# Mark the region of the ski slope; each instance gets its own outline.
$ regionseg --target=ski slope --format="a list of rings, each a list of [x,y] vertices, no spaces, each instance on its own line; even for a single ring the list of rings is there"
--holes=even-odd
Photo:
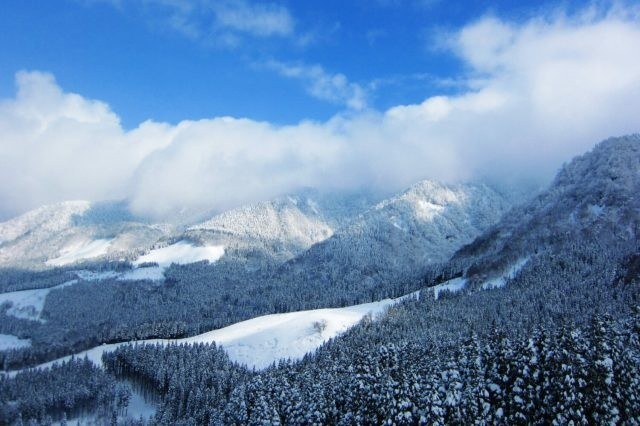
[[[375,319],[386,312],[388,308],[406,299],[419,297],[419,291],[396,299],[385,299],[380,301],[341,308],[331,308],[267,315],[240,322],[226,327],[195,336],[182,339],[154,339],[138,341],[135,343],[166,344],[182,344],[215,343],[226,350],[231,360],[250,368],[263,369],[282,359],[298,360],[315,350],[328,340],[337,336],[346,331],[368,315]],[[112,351],[129,342],[106,344],[72,355],[76,357],[86,357],[101,367],[103,353]],[[57,363],[69,360],[73,356],[67,356],[38,366],[35,368],[45,368]],[[8,372],[11,376],[17,372]]]

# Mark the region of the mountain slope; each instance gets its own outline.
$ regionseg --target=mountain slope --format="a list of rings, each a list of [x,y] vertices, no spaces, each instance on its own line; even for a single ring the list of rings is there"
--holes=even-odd
[[[240,207],[217,215],[206,221],[187,228],[178,224],[152,224],[132,216],[124,203],[116,202],[93,203],[85,201],[69,201],[41,207],[0,224],[0,267],[40,269],[48,267],[62,266],[86,260],[98,261],[110,259],[134,260],[140,253],[182,240],[192,241],[199,246],[222,245],[228,247],[228,256],[243,259],[258,255],[257,265],[264,261],[279,263],[296,255],[333,234],[335,230],[372,205],[374,196],[362,193],[325,194],[309,189],[299,193],[252,205]]]
[[[229,388],[217,393],[216,406],[200,403],[196,395],[216,393],[223,378],[195,380],[182,389],[183,377],[206,377],[205,359],[217,359],[217,347],[205,347],[198,353],[192,348],[141,347],[115,351],[109,366],[112,372],[123,371],[154,383],[162,398],[156,420],[234,423],[262,422],[274,419],[284,424],[304,421],[325,424],[636,424],[640,411],[637,395],[640,391],[640,279],[639,208],[640,196],[640,137],[635,136],[606,141],[564,167],[551,187],[532,201],[509,212],[504,219],[437,269],[441,277],[428,277],[433,289],[421,291],[420,297],[395,307],[380,321],[365,321],[296,364],[282,364],[236,381],[237,372],[228,373]],[[176,379],[169,383],[156,371],[171,371]],[[183,394],[195,395],[184,404],[179,398]],[[458,276],[439,283],[444,273]],[[483,287],[487,282],[496,283],[498,274],[502,284]]]
[[[313,245],[330,237],[338,229],[374,204],[376,197],[366,193],[345,193],[327,194],[310,189],[296,193],[271,200],[241,207],[219,214],[204,222],[190,227],[184,234],[185,238],[195,240],[205,244],[223,244],[230,246],[229,255],[244,258],[257,256],[267,261],[283,262],[301,253]]]
[[[522,259],[558,250],[569,241],[577,244],[582,240],[596,243],[613,254],[623,251],[633,252],[639,244],[640,226],[640,134],[609,139],[600,143],[590,152],[578,157],[562,168],[549,189],[541,193],[531,201],[510,211],[501,222],[471,244],[457,252],[452,260],[463,265],[473,264],[467,275],[475,275],[477,281],[501,272]]]
[[[485,185],[444,185],[424,180],[397,196],[381,202],[338,231],[329,239],[313,246],[303,254],[287,263],[279,271],[275,280],[331,286],[339,282],[341,286],[359,288],[364,294],[383,283],[406,282],[417,279],[429,265],[447,260],[461,246],[470,242],[484,230],[498,221],[509,205],[503,197]]]
[[[151,246],[159,239],[173,232],[172,227],[165,225],[152,225],[141,222],[132,217],[121,203],[92,203],[84,201],[73,201],[60,203],[39,208],[0,224],[0,267],[42,268],[46,266],[60,266],[86,259],[122,256],[133,250],[144,249]]]

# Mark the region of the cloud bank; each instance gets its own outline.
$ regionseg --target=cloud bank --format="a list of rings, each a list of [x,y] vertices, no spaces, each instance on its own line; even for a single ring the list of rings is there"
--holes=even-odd
[[[476,179],[550,179],[561,164],[609,136],[640,131],[640,54],[640,25],[638,16],[615,10],[604,15],[586,13],[578,17],[557,16],[515,24],[487,16],[447,37],[447,46],[467,65],[467,89],[454,96],[434,96],[419,104],[398,106],[382,112],[366,110],[338,115],[326,122],[304,122],[289,126],[226,117],[180,122],[176,126],[149,121],[128,132],[123,129],[116,114],[104,103],[64,92],[49,73],[20,72],[16,75],[17,93],[14,98],[0,100],[0,215],[8,217],[45,203],[71,199],[128,199],[133,212],[160,220],[182,211],[221,210],[309,186],[327,189],[368,187],[385,190],[399,189],[423,178],[453,181]]]

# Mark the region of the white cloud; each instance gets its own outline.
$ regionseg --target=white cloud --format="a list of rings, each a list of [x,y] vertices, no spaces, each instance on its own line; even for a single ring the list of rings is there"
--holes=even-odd
[[[212,44],[227,46],[234,46],[240,43],[245,36],[258,37],[287,37],[295,35],[295,20],[287,8],[278,4],[259,1],[241,0],[127,0],[79,0],[89,4],[94,3],[107,3],[124,12],[132,8],[139,10],[143,16],[158,27],[167,27],[191,39]]]
[[[133,169],[149,152],[166,141],[168,126],[146,122],[132,132],[126,134],[121,128],[118,117],[104,103],[85,99],[78,95],[61,92],[51,75],[37,72],[29,73],[21,72],[16,75],[18,91],[14,99],[0,101],[0,173],[0,214],[15,213],[42,203],[47,203],[67,199],[96,199],[127,196],[126,189]]]
[[[367,104],[366,97],[366,91],[359,85],[355,83],[349,82],[345,75],[340,73],[332,74],[327,72],[320,65],[293,65],[275,61],[270,61],[266,64],[267,68],[274,70],[282,76],[299,80],[304,83],[307,91],[310,95],[316,98],[343,105],[354,110],[361,110],[365,108]]]
[[[249,33],[258,36],[275,36],[273,35],[285,36],[293,34],[294,30],[294,21],[288,10],[284,6],[268,3],[250,3],[246,1],[238,0],[233,1],[216,1],[208,3],[215,13],[218,25],[232,30]]]
[[[606,137],[640,131],[640,55],[640,25],[636,17],[614,12],[598,17],[536,19],[519,25],[488,17],[463,28],[450,38],[450,46],[469,67],[468,89],[459,95],[429,97],[422,104],[398,106],[382,112],[367,110],[337,116],[326,122],[304,122],[287,127],[244,119],[222,118],[182,122],[174,126],[147,121],[132,131],[123,130],[116,115],[106,104],[63,92],[48,73],[18,73],[16,97],[0,101],[0,214],[7,216],[44,203],[68,199],[99,199],[128,198],[134,211],[159,218],[182,210],[222,209],[307,186],[330,188],[370,186],[387,190],[399,189],[425,177],[449,181],[479,178],[511,179],[515,177],[549,180],[561,164]],[[283,66],[280,72],[305,81],[317,96],[349,104],[351,83],[316,69]],[[326,78],[330,81],[314,87],[314,81]]]

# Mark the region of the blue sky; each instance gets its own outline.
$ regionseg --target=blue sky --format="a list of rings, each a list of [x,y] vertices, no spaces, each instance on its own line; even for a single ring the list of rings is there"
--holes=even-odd
[[[357,0],[345,1],[221,2],[170,0],[61,0],[57,1],[10,0],[2,2],[0,17],[0,96],[7,97],[14,93],[14,72],[21,70],[41,70],[53,73],[59,84],[67,90],[107,102],[119,115],[126,128],[131,128],[148,119],[175,123],[181,120],[228,115],[285,124],[307,119],[325,120],[339,111],[349,109],[342,97],[310,93],[313,77],[288,77],[274,68],[273,63],[287,67],[320,67],[327,76],[339,74],[361,89],[367,108],[385,109],[394,105],[420,102],[430,96],[459,90],[455,80],[464,76],[465,68],[453,52],[440,46],[442,36],[487,15],[521,21],[534,17],[546,10],[576,8],[571,2],[472,1],[452,2],[433,0]],[[259,22],[243,26],[216,13],[215,4],[225,4],[228,13],[248,13],[259,19],[278,17],[270,28],[260,29]]]
[[[422,179],[450,182],[479,182],[514,187],[548,184],[562,164],[607,137],[640,132],[640,3],[633,1],[555,2],[487,1],[449,2],[435,0],[269,1],[245,0],[5,0],[0,9],[0,219],[13,216],[38,206],[66,200],[125,200],[135,214],[168,221],[177,214],[219,211],[311,187],[329,191],[365,189],[396,192]]]

